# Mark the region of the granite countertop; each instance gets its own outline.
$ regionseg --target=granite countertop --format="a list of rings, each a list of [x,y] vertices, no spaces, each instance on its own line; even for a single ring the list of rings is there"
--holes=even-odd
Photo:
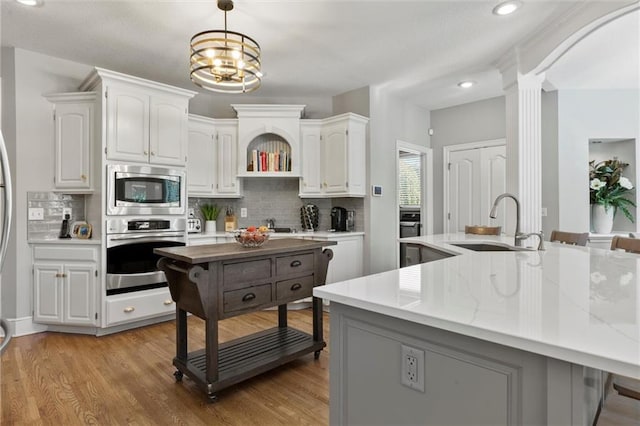
[[[314,288],[314,295],[338,303],[524,350],[562,360],[640,379],[640,256],[622,252],[545,242],[546,251],[477,252],[454,246],[449,242],[496,242],[513,245],[513,237],[468,235],[460,233],[405,238],[400,241],[417,243],[451,253],[453,257]]]

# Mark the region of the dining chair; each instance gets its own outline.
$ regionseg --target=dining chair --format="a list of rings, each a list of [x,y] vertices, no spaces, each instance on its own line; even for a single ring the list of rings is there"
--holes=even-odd
[[[640,381],[622,376],[614,374],[612,378],[613,384],[613,388],[621,395],[635,399],[640,401]],[[640,254],[640,239],[616,236],[612,239],[611,250],[623,250],[630,253]]]
[[[620,249],[630,253],[640,254],[640,239],[617,236],[614,236],[611,243],[611,250],[616,250]]]
[[[550,242],[558,242],[570,245],[582,246],[586,246],[588,239],[589,233],[576,233],[553,230],[550,237]]]

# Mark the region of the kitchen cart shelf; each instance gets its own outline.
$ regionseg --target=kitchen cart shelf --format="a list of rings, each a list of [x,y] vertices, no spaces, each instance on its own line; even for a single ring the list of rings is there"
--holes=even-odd
[[[232,385],[286,363],[301,356],[314,352],[316,359],[318,358],[321,350],[327,345],[323,342],[315,342],[311,335],[289,327],[282,328],[277,327],[257,333],[232,341],[220,344],[218,358],[218,381],[211,386],[211,391],[214,392]],[[195,377],[197,382],[206,383],[206,351],[202,349],[188,354],[186,363],[175,357],[174,364],[178,370],[175,376],[181,380],[183,371],[190,377]],[[216,399],[213,394],[210,399]]]
[[[236,243],[154,249],[162,258],[157,264],[166,274],[172,297],[176,304],[176,356],[173,360],[176,380],[180,381],[185,373],[203,390],[211,401],[216,400],[218,391],[313,352],[316,360],[325,346],[322,327],[322,300],[314,297],[312,302],[313,314],[312,335],[287,326],[287,303],[312,296],[313,288],[325,284],[329,261],[333,258],[333,251],[322,247],[336,245],[335,241],[318,241],[287,238],[270,241],[259,248],[247,249]],[[220,344],[218,342],[218,321],[278,305],[278,326]],[[187,312],[205,320],[205,348],[187,353]]]

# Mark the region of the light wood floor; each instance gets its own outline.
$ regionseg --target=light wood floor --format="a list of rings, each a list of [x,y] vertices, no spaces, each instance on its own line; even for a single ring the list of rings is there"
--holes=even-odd
[[[239,384],[219,393],[219,401],[213,404],[208,403],[204,394],[186,376],[181,383],[174,382],[172,362],[175,352],[175,327],[173,321],[100,338],[58,333],[45,333],[15,338],[1,360],[0,379],[1,425],[73,425],[82,424],[115,425],[328,425],[328,347],[318,361],[310,354],[275,370]],[[225,341],[274,326],[277,322],[277,311],[263,311],[225,320],[220,323],[220,340]],[[611,392],[597,426],[640,425],[640,402],[623,397]],[[204,329],[202,320],[189,317],[189,351],[204,347]],[[311,333],[311,310],[289,311],[289,325]],[[328,317],[324,315],[325,340],[329,341]]]
[[[78,424],[123,425],[129,424],[142,425],[328,425],[328,347],[316,361],[311,353],[277,369],[229,388],[218,393],[218,403],[208,403],[205,395],[186,375],[181,383],[174,382],[172,360],[175,355],[175,325],[173,321],[107,336],[99,337],[54,333],[42,333],[13,339],[1,360],[1,425],[74,425]],[[277,311],[262,311],[221,321],[219,329],[220,340],[225,341],[277,325]],[[189,317],[189,351],[204,348],[204,323],[196,317]],[[289,311],[289,326],[311,333],[311,310]],[[328,341],[328,317],[325,313],[325,340]]]

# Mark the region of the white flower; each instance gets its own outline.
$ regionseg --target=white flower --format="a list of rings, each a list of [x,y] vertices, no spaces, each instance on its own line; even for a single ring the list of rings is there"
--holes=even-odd
[[[594,190],[598,190],[606,185],[606,183],[602,181],[601,182],[598,178],[594,178],[590,183],[590,188]]]
[[[606,281],[607,277],[601,273],[597,271],[590,274],[591,283],[592,282],[593,282],[597,284],[603,281]]]
[[[633,188],[633,186],[631,182],[628,178],[624,177],[620,177],[619,182],[620,186],[628,190],[634,189]]]

